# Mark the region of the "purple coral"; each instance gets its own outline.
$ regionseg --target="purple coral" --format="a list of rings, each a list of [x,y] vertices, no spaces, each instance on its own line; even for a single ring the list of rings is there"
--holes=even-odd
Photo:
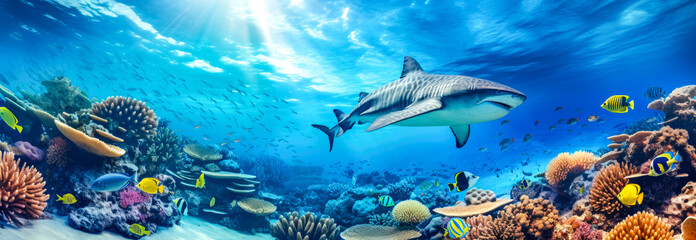
[[[119,196],[120,200],[119,205],[124,208],[126,208],[134,204],[147,202],[150,198],[150,195],[144,192],[138,190],[131,186],[130,186],[121,191]]]
[[[572,239],[583,240],[598,240],[602,239],[603,235],[602,231],[595,229],[592,228],[592,225],[589,224],[581,221],[579,226],[575,231],[573,234]]]
[[[13,145],[17,148],[19,156],[20,155],[25,156],[30,159],[30,160],[35,162],[43,160],[44,156],[44,152],[38,148],[25,141],[18,141]]]

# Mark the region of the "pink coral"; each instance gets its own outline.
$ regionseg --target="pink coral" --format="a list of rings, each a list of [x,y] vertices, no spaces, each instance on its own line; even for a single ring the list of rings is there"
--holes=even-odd
[[[124,208],[126,208],[134,204],[146,202],[150,200],[150,195],[135,188],[131,186],[130,186],[121,191],[119,196],[120,200],[119,205]]]
[[[14,144],[17,150],[17,154],[20,155],[27,157],[30,160],[35,162],[43,160],[44,156],[44,152],[38,148],[25,141],[18,141]]]
[[[601,240],[603,236],[603,232],[601,230],[593,229],[591,225],[585,222],[581,221],[579,221],[579,226],[575,231],[573,234],[571,239],[576,240]]]
[[[52,165],[55,165],[60,167],[64,167],[67,165],[68,161],[67,153],[70,149],[70,144],[61,137],[56,137],[49,141],[49,147],[47,153],[47,162]]]

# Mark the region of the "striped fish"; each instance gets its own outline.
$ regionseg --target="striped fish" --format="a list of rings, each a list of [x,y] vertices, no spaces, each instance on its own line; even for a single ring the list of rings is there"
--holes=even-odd
[[[470,225],[466,224],[464,220],[460,218],[452,218],[448,223],[446,229],[445,237],[447,237],[457,239],[463,238],[468,234],[471,229]]]
[[[531,185],[531,181],[527,179],[524,179],[520,181],[520,188],[525,189],[526,189]]]
[[[384,206],[385,207],[391,207],[395,205],[393,198],[389,196],[380,196],[378,201],[380,205]]]
[[[664,98],[668,95],[667,94],[661,87],[653,86],[647,89],[645,94],[643,95],[647,98],[651,100],[655,100],[659,99]]]
[[[628,102],[629,96],[625,95],[615,95],[610,97],[600,106],[603,108],[611,112],[616,113],[624,113],[628,112],[628,108],[630,107],[630,109],[634,109],[634,101],[632,101]]]
[[[678,153],[668,152],[661,154],[654,158],[651,162],[649,176],[659,176],[668,172],[676,170],[677,165],[680,161],[680,157]]]
[[[184,215],[188,215],[188,205],[186,201],[182,198],[175,198],[174,201],[176,207],[180,214]]]

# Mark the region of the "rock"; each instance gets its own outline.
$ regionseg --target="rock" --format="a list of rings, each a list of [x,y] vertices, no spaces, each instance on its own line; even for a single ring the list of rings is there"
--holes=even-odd
[[[221,171],[221,168],[217,165],[214,163],[210,163],[205,165],[205,169],[212,172],[217,172]]]

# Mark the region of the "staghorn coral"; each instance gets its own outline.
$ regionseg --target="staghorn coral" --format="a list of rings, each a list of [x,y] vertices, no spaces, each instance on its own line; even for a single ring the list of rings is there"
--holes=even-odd
[[[392,215],[395,221],[402,223],[411,224],[417,224],[426,220],[430,218],[431,214],[429,210],[426,206],[419,202],[415,200],[405,200],[395,205],[392,210]]]
[[[40,95],[35,95],[22,90],[20,92],[28,102],[31,102],[52,115],[53,115],[63,112],[74,112],[85,108],[89,108],[92,103],[85,92],[81,91],[78,87],[71,85],[70,79],[62,76],[57,76],[52,79],[40,82],[46,88],[47,92]]]
[[[146,139],[155,135],[158,125],[158,119],[153,110],[143,102],[138,100],[119,96],[120,97],[110,97],[99,103],[92,104],[91,114],[107,120],[109,124],[108,130],[113,133],[119,131],[126,132],[124,139],[129,142],[134,142],[138,139]]]
[[[476,205],[481,204],[487,202],[494,202],[497,200],[494,192],[490,190],[486,190],[474,188],[471,188],[466,192],[465,201],[467,205]]]
[[[625,219],[617,225],[609,232],[605,238],[605,240],[640,240],[644,239],[663,240],[668,240],[672,239],[673,233],[670,229],[670,226],[662,221],[656,216],[647,212],[640,212]]]
[[[505,214],[512,216],[528,238],[549,238],[553,235],[554,226],[560,222],[557,209],[547,200],[541,198],[531,199],[525,195],[520,198],[520,202],[516,204],[507,206],[504,209]]]
[[[626,206],[619,202],[617,196],[623,188],[629,181],[623,177],[639,172],[638,169],[634,166],[627,163],[622,163],[620,164],[613,164],[606,167],[599,172],[593,181],[589,199],[591,207],[593,213],[600,213],[611,216],[617,215],[620,212],[626,208]]]
[[[578,151],[572,154],[566,153],[562,153],[556,156],[548,165],[545,173],[545,177],[549,184],[560,189],[564,189],[568,187],[568,182],[565,180],[572,180],[576,175],[580,174],[589,169],[597,162],[598,159],[592,152]]]
[[[137,158],[136,164],[144,168],[147,173],[157,173],[162,172],[169,166],[174,164],[181,159],[181,147],[179,138],[170,128],[159,128],[154,136],[151,138],[144,144],[146,149],[143,154]]]
[[[255,198],[245,198],[237,202],[237,205],[245,211],[249,213],[253,214],[257,216],[265,216],[271,214],[275,212],[277,208],[274,204],[264,200]]]
[[[23,225],[23,221],[18,218],[23,217],[35,219],[39,218],[42,214],[49,196],[45,194],[45,182],[43,181],[42,174],[38,172],[36,168],[32,167],[28,167],[24,163],[20,168],[19,159],[14,161],[14,154],[9,152],[0,152],[0,220],[5,220],[19,226]]]
[[[323,218],[319,219],[316,215],[308,212],[301,216],[300,217],[298,212],[294,212],[290,213],[287,213],[279,219],[276,223],[271,225],[271,235],[277,239],[284,240],[294,240],[298,239],[307,240],[333,240],[337,239],[340,231],[338,225],[335,224],[333,218]]]
[[[470,231],[464,239],[467,240],[474,240],[481,239],[480,235],[481,235],[482,228],[483,229],[493,223],[493,219],[491,216],[477,215],[479,216],[470,217],[465,219],[465,222],[471,226],[471,230]]]
[[[48,164],[54,165],[59,167],[63,167],[67,166],[69,159],[67,153],[70,149],[70,144],[61,137],[55,137],[49,141],[49,147],[47,153],[46,159]]]
[[[384,213],[382,214],[378,214],[372,215],[369,219],[369,223],[373,225],[388,226],[392,227],[400,225],[394,219],[390,213]]]
[[[360,225],[352,226],[344,231],[340,234],[341,238],[345,240],[405,240],[414,239],[419,237],[422,235],[420,233],[413,230],[406,229],[402,228],[382,226],[371,225],[367,224],[362,224]]]

